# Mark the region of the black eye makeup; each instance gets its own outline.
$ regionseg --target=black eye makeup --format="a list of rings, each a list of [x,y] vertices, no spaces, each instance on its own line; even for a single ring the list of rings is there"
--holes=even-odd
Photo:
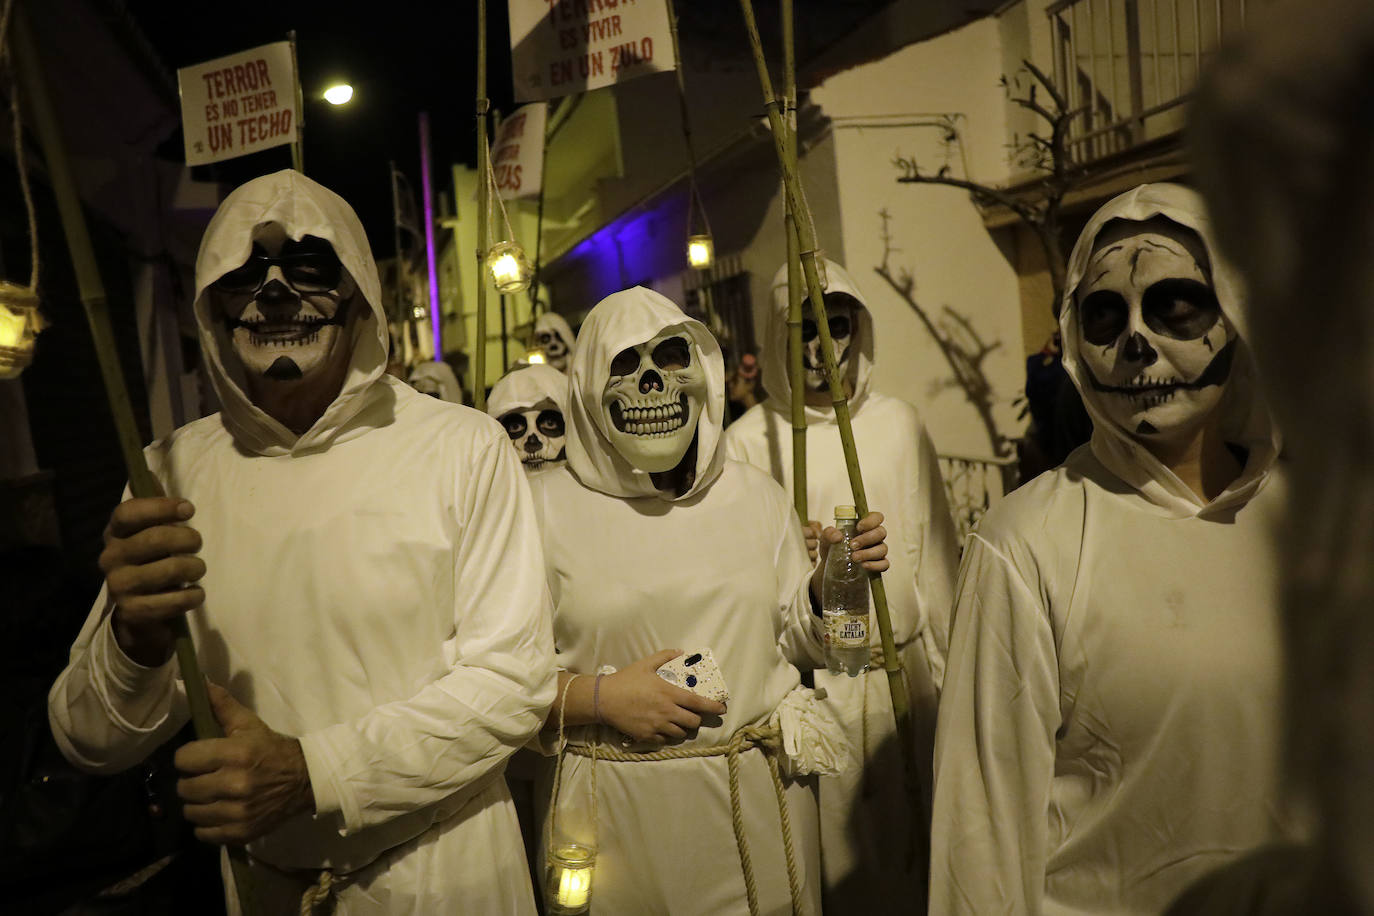
[[[1157,333],[1177,340],[1194,340],[1206,334],[1220,318],[1220,308],[1213,289],[1198,281],[1182,278],[1172,278],[1157,282],[1146,290],[1142,299],[1142,314],[1146,326]]]
[[[1079,305],[1080,322],[1083,337],[1088,343],[1104,346],[1116,340],[1126,328],[1129,320],[1129,307],[1125,299],[1118,293],[1111,290],[1099,290],[1087,296]]]

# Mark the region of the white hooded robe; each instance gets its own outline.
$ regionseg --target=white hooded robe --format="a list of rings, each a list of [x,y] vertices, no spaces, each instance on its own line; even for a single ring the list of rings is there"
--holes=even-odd
[[[731,696],[720,727],[704,727],[682,747],[722,745],[742,726],[764,724],[801,679],[796,665],[811,667],[821,662],[821,623],[808,604],[808,556],[786,495],[773,481],[752,467],[726,460],[719,443],[724,405],[723,365],[718,345],[706,328],[656,292],[636,287],[604,299],[586,318],[570,373],[568,465],[530,478],[541,519],[559,664],[569,672],[591,674],[608,665],[618,669],[665,648],[712,649]],[[733,831],[727,763],[725,756],[652,762],[596,762],[596,824],[589,824],[592,761],[570,754],[564,759],[558,819],[560,833],[598,846],[592,897],[592,913],[730,916],[748,913],[745,886]],[[617,352],[651,339],[668,327],[680,327],[693,344],[693,358],[705,362],[709,394],[699,422],[695,481],[681,498],[662,492],[613,448],[600,400]],[[741,805],[762,913],[791,911],[777,800],[764,753],[756,748],[740,755]],[[805,913],[819,913],[819,856],[813,779],[785,779],[793,842]],[[571,731],[570,741],[586,744],[596,740],[619,750],[618,734],[611,728],[584,728]]]
[[[828,292],[844,292],[855,299],[859,339],[851,354],[858,369],[849,408],[869,505],[884,513],[891,570],[883,575],[894,633],[907,677],[909,701],[915,717],[925,813],[914,822],[908,801],[886,673],[877,666],[858,679],[820,669],[814,675],[834,716],[844,725],[855,758],[845,774],[820,779],[821,836],[827,913],[880,911],[894,896],[924,893],[924,862],[914,861],[899,838],[925,828],[929,801],[930,769],[938,686],[943,678],[950,609],[959,547],[934,447],[914,406],[870,389],[874,342],[872,317],[857,286],[842,266],[827,260]],[[791,388],[787,365],[789,307],[786,265],[775,276],[762,359],[767,401],[750,409],[725,431],[728,457],[753,464],[792,493]],[[828,524],[835,506],[854,503],[833,408],[806,407],[807,503],[810,516]],[[880,646],[876,623],[870,627],[872,645]]]
[[[1274,464],[1280,441],[1254,376],[1236,284],[1215,251],[1199,197],[1176,185],[1143,185],[1108,202],[1089,222],[1071,256],[1061,319],[1066,365],[1096,425],[1090,443],[992,508],[970,539],[963,560],[937,733],[930,913],[934,914],[1157,914],[1194,878],[1279,835],[1284,822],[1278,780],[1280,669],[1277,569],[1270,530],[1284,503]],[[1207,503],[1104,415],[1079,363],[1075,293],[1098,234],[1111,219],[1143,220],[1161,215],[1198,233],[1210,254],[1214,293],[1239,335],[1227,391],[1219,404],[1224,440],[1249,452],[1241,476]]]
[[[344,200],[292,170],[255,179],[230,194],[207,229],[198,262],[196,310],[202,345],[223,412],[192,422],[145,451],[166,492],[190,500],[197,509],[191,524],[203,535],[205,605],[187,615],[204,672],[280,733],[300,737],[318,813],[296,816],[247,847],[254,858],[278,869],[334,869],[345,881],[334,911],[338,916],[459,913],[526,914],[535,912],[515,816],[501,773],[507,757],[537,732],[555,692],[555,674],[542,557],[524,475],[501,426],[477,412],[426,396],[386,374],[387,330],[376,271],[363,228]],[[299,438],[250,402],[231,367],[228,338],[205,293],[212,281],[247,260],[255,227],[279,222],[293,239],[310,234],[328,240],[360,288],[350,367],[340,394],[315,425]],[[51,728],[64,755],[83,770],[112,773],[137,763],[188,721],[185,696],[174,661],[153,670],[137,665],[120,651],[109,624],[111,604],[102,590],[49,697]],[[267,913],[296,913],[300,890],[259,866],[258,894]]]

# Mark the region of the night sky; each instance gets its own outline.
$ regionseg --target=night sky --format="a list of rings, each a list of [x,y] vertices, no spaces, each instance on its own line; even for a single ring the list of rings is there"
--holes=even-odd
[[[169,71],[283,39],[295,28],[305,102],[305,172],[343,196],[359,211],[377,257],[389,257],[394,249],[387,164],[393,158],[418,191],[420,180],[418,112],[429,111],[435,191],[450,190],[450,165],[457,160],[475,164],[476,3],[468,0],[429,3],[393,2],[367,4],[297,0],[214,6],[182,0],[125,0],[130,13]],[[505,0],[488,0],[488,93],[494,107],[511,111],[510,57]],[[193,170],[196,179],[221,181],[230,186],[291,164],[288,145]],[[312,96],[336,79],[348,81],[356,90],[352,102],[338,109]],[[183,139],[179,130],[158,151],[163,158],[184,163]]]

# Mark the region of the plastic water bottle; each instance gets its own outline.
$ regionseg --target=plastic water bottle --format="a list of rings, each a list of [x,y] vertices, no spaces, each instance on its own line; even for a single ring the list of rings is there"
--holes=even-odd
[[[856,534],[857,517],[854,506],[836,506],[835,523],[844,539],[831,547],[827,556],[822,582],[822,602],[826,667],[830,672],[855,677],[868,669],[870,660],[869,636],[870,600],[868,573],[852,557],[852,541]]]

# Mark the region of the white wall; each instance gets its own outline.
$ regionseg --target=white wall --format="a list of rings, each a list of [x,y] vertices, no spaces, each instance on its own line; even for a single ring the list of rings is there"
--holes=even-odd
[[[896,183],[900,172],[891,164],[895,155],[913,156],[933,169],[948,161],[952,174],[968,176],[988,184],[1007,177],[1005,97],[998,80],[1004,69],[997,20],[989,18],[830,78],[811,95],[835,123],[834,156],[838,183],[840,232],[822,233],[842,238],[841,260],[864,290],[877,327],[875,388],[908,399],[921,410],[939,451],[988,457],[993,449],[983,423],[954,382],[949,364],[913,309],[874,272],[884,254],[880,211],[887,209],[892,248],[889,266],[908,270],[915,279],[915,299],[933,317],[941,320],[946,305],[970,321],[985,342],[999,342],[982,365],[994,388],[996,426],[1003,435],[1017,436],[1023,428],[1011,403],[1024,386],[1019,293],[1015,269],[992,238],[965,192],[955,188]],[[962,114],[963,154],[947,160],[939,129],[903,125],[944,113]]]

